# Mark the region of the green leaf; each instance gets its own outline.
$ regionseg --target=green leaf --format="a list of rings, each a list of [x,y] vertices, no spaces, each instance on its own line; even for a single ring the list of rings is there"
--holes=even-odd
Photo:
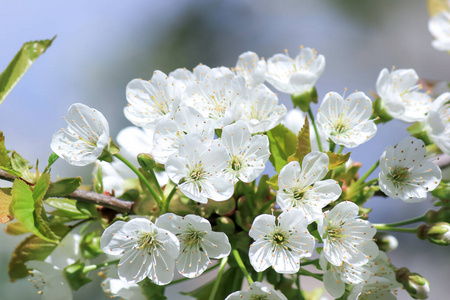
[[[5,70],[0,75],[0,104],[1,104],[14,87],[39,56],[45,52],[47,48],[51,45],[56,36],[50,40],[33,41],[25,43],[13,59]]]
[[[329,170],[335,169],[336,168],[343,164],[344,164],[349,160],[351,152],[344,154],[338,154],[329,151],[329,152],[325,153],[328,155],[329,159],[329,167],[328,165]]]
[[[11,164],[10,159],[7,153],[7,151],[5,145],[5,138],[3,134],[4,133],[0,131],[0,166],[9,169],[11,169]]]
[[[104,192],[103,179],[102,167],[99,163],[97,166],[97,171],[93,179],[93,184],[95,192],[101,194]]]
[[[81,219],[88,218],[89,216],[79,210],[78,209],[76,205],[77,201],[72,199],[58,198],[50,198],[45,200],[45,203],[50,206],[51,206],[57,209],[49,213],[51,214],[63,217],[67,217],[75,219]]]
[[[9,262],[8,268],[8,272],[10,279],[12,282],[18,279],[26,277],[29,275],[27,269],[25,265],[26,262],[32,260],[37,260],[41,261],[47,258],[57,246],[55,243],[49,242],[42,239],[35,235],[31,235],[21,242],[15,249]],[[60,235],[63,235],[70,229],[66,226],[59,226],[51,228]]]
[[[0,223],[4,224],[9,222],[13,220],[14,218],[14,214],[11,208],[12,197],[11,194],[11,189],[9,188],[3,188],[1,189],[0,190]]]
[[[303,126],[297,137],[297,145],[295,154],[294,154],[290,156],[289,155],[288,162],[297,161],[301,163],[303,159],[307,154],[311,152],[310,133],[309,123],[308,116],[305,116],[305,121]]]
[[[4,229],[5,233],[6,233],[13,236],[25,234],[30,232],[22,223],[18,222],[11,222],[13,223],[8,223],[6,228]]]
[[[433,143],[427,132],[425,124],[425,122],[415,122],[415,123],[407,128],[407,130],[412,136],[422,140],[426,146],[427,146]]]
[[[81,177],[77,177],[75,178],[67,178],[59,180],[56,182],[52,183],[51,182],[49,187],[45,196],[45,198],[52,197],[61,197],[66,196],[70,194],[76,190],[81,184],[82,183],[82,179]]]
[[[278,176],[277,174],[273,176],[267,181],[267,184],[273,188],[273,189],[277,190],[279,189],[278,184]]]
[[[242,273],[239,268],[235,267],[231,267],[224,272],[219,286],[215,295],[215,299],[224,299],[230,294],[235,291],[233,288],[234,284],[232,283],[236,281],[242,283],[243,277]],[[208,300],[214,286],[215,280],[213,280],[208,283],[200,287],[193,291],[189,292],[180,292],[184,295],[193,297],[198,300]]]
[[[56,153],[52,152],[53,153],[49,156],[48,160],[48,164],[44,171],[44,173],[48,173],[50,170],[50,168],[53,164],[59,157]]]
[[[64,269],[64,274],[70,286],[73,290],[77,290],[86,284],[92,281],[92,279],[86,277],[86,275],[83,271],[85,266],[85,264],[78,261],[73,264],[68,266]]]
[[[200,205],[203,217],[209,217],[212,213],[216,213],[216,214],[221,216],[225,215],[232,214],[236,208],[236,202],[234,198],[233,197],[229,199],[224,201],[214,201],[210,199],[209,198],[207,204],[202,204]]]
[[[437,188],[432,191],[431,193],[433,196],[442,200],[450,200],[450,182],[441,181]]]
[[[44,218],[45,212],[43,208],[43,203],[42,199],[48,186],[49,177],[42,176],[36,185],[34,191],[32,192],[29,186],[23,181],[19,179],[16,179],[13,184],[12,193],[13,198],[11,207],[17,220],[23,224],[26,228],[39,237],[50,242],[57,243],[58,238],[50,229],[47,222]]]
[[[263,175],[262,175],[259,181],[256,193],[255,198],[256,199],[258,204],[262,204],[267,196],[270,190],[269,191],[269,186],[268,182],[269,178],[267,174]]]
[[[371,119],[374,119],[375,124],[384,123],[386,123],[392,120],[393,118],[386,110],[384,104],[384,102],[380,99],[382,98],[377,98],[372,104],[372,114]]]
[[[98,232],[93,231],[83,235],[83,236],[80,242],[80,251],[83,257],[87,259],[91,259],[94,258],[103,253],[101,249],[100,242],[100,238],[101,238]]]
[[[317,91],[315,87],[314,86],[311,90],[307,91],[302,94],[291,94],[291,99],[294,105],[294,108],[299,107],[302,111],[307,112],[309,111],[310,105],[311,102],[316,103],[318,103],[318,96]]]
[[[154,284],[149,278],[146,278],[138,284],[140,285],[143,295],[149,300],[164,300],[168,298],[164,295],[164,293],[165,287]]]
[[[297,138],[295,134],[283,125],[280,124],[266,133],[270,142],[269,148],[271,153],[270,160],[278,174],[282,167],[288,163],[288,157],[293,154],[296,150],[297,144]]]
[[[13,169],[21,174],[21,176],[20,177],[29,182],[34,182],[35,178],[34,177],[31,173],[30,171],[29,162],[21,157],[17,152],[13,151],[11,154],[11,161],[12,169]]]

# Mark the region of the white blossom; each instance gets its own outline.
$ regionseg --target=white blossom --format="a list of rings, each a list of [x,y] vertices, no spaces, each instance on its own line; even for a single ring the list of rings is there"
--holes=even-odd
[[[103,281],[101,285],[104,291],[108,296],[113,297],[120,297],[120,299],[129,300],[146,300],[147,298],[143,295],[141,287],[137,284],[118,279],[112,278],[108,278]]]
[[[196,215],[188,215],[181,217],[171,213],[167,213],[157,218],[156,225],[160,228],[166,229],[176,235],[180,243],[180,253],[176,260],[177,269],[184,277],[192,278],[200,276],[207,268],[212,263],[210,258],[220,259],[228,256],[231,250],[231,246],[225,233],[212,231],[210,222],[206,219]]]
[[[441,95],[435,100],[431,104],[430,110],[428,112],[426,123],[426,128],[429,135],[434,143],[439,147],[441,151],[450,156],[450,93],[446,92]]]
[[[236,74],[244,77],[249,87],[253,88],[263,83],[265,80],[267,68],[267,65],[264,59],[260,59],[256,53],[249,51],[242,53],[239,57],[234,70]]]
[[[135,79],[128,83],[126,90],[126,95],[129,105],[123,109],[125,116],[130,122],[139,127],[143,127],[150,128],[154,127],[158,120],[170,118],[175,113],[179,106],[182,98],[182,86],[173,79],[168,77],[160,71],[155,71],[151,79],[147,81],[140,79]]]
[[[311,91],[314,87],[317,81],[323,72],[325,67],[325,57],[322,55],[317,55],[317,53],[314,49],[301,47],[300,52],[295,59],[290,58],[287,54],[277,54],[270,58],[267,63],[267,69],[266,80],[278,90],[285,93],[294,94],[302,94]]]
[[[390,72],[385,68],[380,73],[376,85],[377,92],[381,99],[387,112],[394,118],[407,122],[423,121],[426,117],[426,114],[430,108],[431,100],[430,96],[427,93],[419,92],[422,87],[418,82],[419,78],[414,69],[401,69]]]
[[[381,300],[379,299],[388,300],[393,300],[398,299],[390,292],[393,291],[396,293],[397,289],[400,285],[385,278],[381,277],[374,276],[366,282],[356,285],[352,290],[350,294],[347,299],[350,300]]]
[[[238,119],[246,121],[252,134],[266,132],[278,125],[286,113],[286,107],[282,104],[278,105],[279,101],[277,95],[268,89],[265,85],[261,84],[248,92],[250,94],[246,98],[241,100],[239,107],[239,114]]]
[[[266,286],[259,282],[253,282],[249,287],[249,291],[238,291],[231,294],[224,300],[255,300],[259,299],[270,300],[287,300],[286,296],[285,296],[280,292],[270,287]]]
[[[67,129],[63,128],[53,135],[50,147],[57,155],[65,160],[71,165],[82,166],[89,164],[94,163],[101,154],[109,142],[109,125],[102,113],[81,103],[76,103],[70,106],[66,119],[67,125]]]
[[[345,290],[345,284],[356,285],[362,283],[366,281],[378,270],[378,266],[372,261],[362,265],[353,265],[342,261],[340,265],[334,265],[328,262],[325,257],[323,251],[320,256],[320,263],[321,267],[324,272],[323,282],[326,289],[333,297],[338,298],[344,294]]]
[[[180,246],[179,242],[175,235],[168,231],[157,226],[147,219],[143,218],[136,218],[127,222],[117,221],[105,230],[101,238],[101,245],[102,249],[106,254],[117,255],[122,255],[118,267],[118,274],[121,279],[131,283],[136,283],[142,281],[147,277],[156,284],[161,285],[165,285],[172,281],[174,273],[175,259],[179,255]]]
[[[322,180],[328,172],[329,157],[324,153],[315,151],[306,155],[303,160],[301,167],[298,161],[291,162],[283,167],[280,172],[278,178],[278,182],[279,190],[276,197],[277,203],[283,211],[293,209],[301,215],[306,217],[309,223],[322,217],[322,208],[331,202],[338,199],[342,192],[338,182],[332,179]]]
[[[155,161],[162,164],[166,163],[167,159],[170,155],[178,153],[179,142],[184,135],[191,133],[198,133],[201,135],[204,142],[211,141],[214,139],[214,129],[211,120],[206,119],[195,109],[191,107],[183,107],[178,109],[173,119],[162,120],[156,124],[153,142],[153,146],[152,154]]]
[[[42,296],[42,300],[60,300],[62,295],[64,295],[64,299],[71,300],[73,299],[72,291],[70,286],[63,273],[63,270],[52,264],[47,262],[41,261],[37,261],[33,260],[25,263],[26,267],[32,270],[29,273],[31,277],[29,281],[34,284],[35,287]]]
[[[426,149],[423,141],[417,139],[412,137],[407,137],[400,141],[397,146],[390,146],[386,148],[380,159],[379,187],[386,195],[394,199],[399,198],[406,202],[410,203],[424,201],[427,196],[427,192],[431,191],[437,187],[442,177],[440,168],[432,162],[426,160]]]
[[[373,120],[369,119],[372,113],[372,103],[368,97],[362,92],[354,92],[344,99],[339,93],[331,92],[324,97],[317,115],[317,123],[323,130],[328,139],[339,145],[342,145],[349,148],[354,148],[371,139],[377,133],[377,128]]]
[[[267,135],[258,135],[252,136],[249,128],[246,123],[242,121],[234,123],[223,128],[221,139],[222,144],[226,147],[229,157],[227,165],[224,172],[227,178],[231,179],[234,183],[240,180],[247,183],[256,179],[265,169],[265,164],[270,156],[269,145],[269,141]]]
[[[172,181],[177,184],[181,192],[191,199],[203,203],[207,203],[208,198],[217,201],[223,201],[229,199],[234,192],[234,186],[233,182],[225,177],[223,172],[227,165],[229,157],[226,149],[220,142],[207,144],[203,143],[201,135],[196,133],[191,133],[182,138],[179,145],[179,153],[171,155],[168,159],[165,166],[167,174]]]
[[[281,273],[293,274],[298,272],[300,268],[300,259],[304,257],[310,257],[314,249],[315,243],[314,237],[307,231],[307,219],[299,216],[297,212],[291,210],[282,213],[277,217],[272,215],[264,214],[257,216],[254,220],[249,235],[256,241],[250,245],[249,253],[250,263],[257,272],[261,272],[272,266],[276,272]]]
[[[196,85],[198,82],[203,80],[206,76],[210,69],[207,65],[199,64],[194,68],[192,72],[185,68],[181,68],[177,69],[169,74],[169,77],[175,80],[181,84],[183,90],[189,93],[191,87]]]
[[[428,29],[435,39],[432,42],[432,46],[436,49],[440,51],[450,51],[450,12],[448,8],[446,10],[441,12],[433,16],[429,20],[428,25]]]
[[[351,202],[342,202],[337,205],[330,211],[324,212],[323,218],[318,220],[318,231],[323,240],[323,252],[326,259],[332,264],[337,266],[344,262],[354,265],[362,265],[366,263],[377,256],[379,251],[377,246],[372,239],[377,230],[372,226],[370,222],[364,220],[358,219],[358,215],[359,207],[355,204]]]

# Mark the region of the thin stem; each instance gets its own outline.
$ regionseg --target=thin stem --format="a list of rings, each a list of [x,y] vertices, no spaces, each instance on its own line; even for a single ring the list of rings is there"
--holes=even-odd
[[[383,224],[371,224],[378,230],[391,231],[400,232],[411,233],[415,233],[417,232],[417,228],[403,228],[393,227]]]
[[[323,279],[323,274],[312,273],[312,272],[305,270],[307,269],[301,268],[298,274],[301,275],[303,275],[315,278],[316,279],[322,281]]]
[[[153,169],[148,169],[149,172],[157,188],[163,202],[165,201],[164,193],[158,181],[155,173]]]
[[[301,262],[301,265],[302,267],[308,265],[312,264],[316,264],[319,260],[320,259],[315,259],[313,260],[309,260],[305,262]]]
[[[323,152],[323,150],[320,137],[315,121],[311,108],[309,108],[308,113],[309,116],[313,125],[317,141],[318,145],[319,151]]]
[[[298,298],[299,300],[303,300],[305,299],[302,293],[301,287],[300,284],[300,275],[298,274],[297,273],[296,284],[298,291]]]
[[[184,277],[173,281],[168,284],[171,285],[172,285],[180,283],[190,279],[192,279],[193,278]],[[207,269],[201,274],[205,274],[217,268],[222,264],[218,263]]]
[[[354,184],[359,185],[364,182],[365,179],[372,174],[372,173],[379,165],[379,159],[362,177]]]
[[[386,224],[379,224],[382,225],[392,227],[402,226],[414,223],[421,222],[426,220],[426,215],[414,218],[411,219],[398,222]]]
[[[218,288],[220,284],[223,273],[228,260],[228,257],[226,257],[221,260],[221,261],[218,274],[217,274],[215,282],[209,298],[209,300],[215,300],[215,296],[217,292]]]
[[[372,185],[378,182],[378,178],[375,178],[361,185],[361,187],[364,187]]]
[[[237,249],[233,249],[235,250],[232,250],[233,255],[237,263],[247,280],[250,286],[253,282],[253,280],[247,270],[241,258]]]
[[[173,187],[173,188],[169,194],[166,200],[165,201],[164,206],[161,213],[163,214],[167,212],[169,208],[170,202],[176,192],[178,187],[177,188],[177,185]]]
[[[334,152],[335,150],[335,148],[336,144],[332,141],[330,139],[329,144],[329,150],[330,152]]]
[[[138,169],[125,158],[119,153],[113,155],[118,158],[120,160],[132,170],[144,184],[149,190],[160,208],[161,208],[163,204],[160,197],[158,195],[147,179],[145,177]]]
[[[342,152],[344,148],[344,147],[345,146],[341,145],[338,150],[337,153],[338,154],[342,153]]]
[[[262,282],[262,281],[264,277],[264,272],[259,272],[257,276],[257,280],[258,282]]]
[[[265,210],[266,211],[276,200],[276,197],[274,197],[265,204],[264,204],[262,208],[260,209],[259,214],[263,214]]]
[[[83,273],[87,273],[94,270],[106,267],[113,265],[117,265],[120,261],[120,259],[118,259],[116,260],[110,261],[94,265],[85,266],[83,270]]]

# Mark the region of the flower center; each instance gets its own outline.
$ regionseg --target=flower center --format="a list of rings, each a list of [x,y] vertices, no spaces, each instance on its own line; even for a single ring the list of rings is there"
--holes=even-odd
[[[331,220],[328,220],[328,227],[326,227],[327,230],[325,231],[323,235],[323,239],[328,239],[329,242],[334,241],[336,241],[338,239],[340,240],[347,237],[347,235],[343,234],[344,231],[342,227],[345,223],[342,221],[337,225],[333,225]]]
[[[289,242],[289,238],[290,236],[289,232],[287,232],[280,228],[278,228],[272,233],[265,237],[270,241],[271,241],[272,247],[281,248],[291,251],[293,249],[292,248],[288,246]]]
[[[267,295],[261,295],[255,294],[251,294],[250,296],[250,300],[267,300],[269,299]]]
[[[180,240],[184,242],[186,248],[181,250],[183,251],[187,248],[191,248],[197,246],[199,246],[200,250],[203,251],[200,246],[203,241],[203,237],[204,237],[206,233],[196,230],[193,225],[189,223],[188,225],[187,223],[187,229],[184,233],[180,234]]]
[[[233,156],[230,163],[231,167],[232,170],[237,172],[240,171],[243,166],[242,157],[236,155],[234,156]]]
[[[398,167],[391,168],[390,172],[387,176],[389,180],[390,179],[397,188],[400,184],[401,184],[405,183],[408,179],[410,174],[409,170],[407,167],[403,167],[397,166]]]
[[[345,118],[341,115],[340,117],[336,119],[332,126],[333,130],[331,133],[331,135],[338,135],[345,134],[350,129],[349,122],[348,120],[344,119]]]
[[[156,239],[156,232],[139,232],[138,237],[138,242],[139,249],[145,249],[150,255],[150,253],[153,249],[159,245],[159,243]]]

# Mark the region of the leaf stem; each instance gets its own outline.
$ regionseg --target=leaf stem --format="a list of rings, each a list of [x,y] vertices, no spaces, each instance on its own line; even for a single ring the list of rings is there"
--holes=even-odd
[[[156,192],[149,182],[141,172],[132,164],[124,157],[119,153],[113,155],[116,157],[131,169],[138,177],[144,184],[149,190],[160,208],[163,206],[161,199]]]
[[[259,272],[257,276],[257,280],[258,282],[262,282],[262,281],[264,278],[264,270],[263,272]]]
[[[338,150],[337,153],[338,154],[342,153],[342,152],[344,148],[344,147],[345,146],[341,145]]]
[[[172,189],[166,200],[165,200],[163,208],[161,213],[163,214],[167,212],[169,208],[170,202],[177,190],[178,186],[176,184]]]
[[[250,286],[253,282],[253,280],[247,270],[241,258],[237,249],[233,249],[232,252],[235,259],[237,263],[247,280]]]
[[[323,150],[320,137],[315,121],[311,108],[309,108],[308,113],[309,116],[313,125],[317,141],[318,145],[319,151],[323,152]]]
[[[368,186],[373,185],[373,184],[378,182],[378,178],[379,177],[375,178],[369,181],[364,183],[364,184],[361,185],[361,187],[365,187]]]
[[[402,226],[414,223],[421,222],[426,220],[426,216],[424,215],[419,217],[418,217],[407,220],[402,221],[393,223],[385,224],[378,224],[381,225],[392,227]]]
[[[329,150],[330,152],[334,152],[335,150],[336,144],[332,141],[330,139],[329,144]]]
[[[372,224],[377,230],[392,231],[396,232],[415,233],[417,232],[417,228],[404,228],[392,227],[385,224]]]
[[[309,260],[305,262],[301,262],[301,266],[304,266],[312,264],[316,264],[319,260],[320,259],[312,259],[314,260]]]
[[[119,263],[120,259],[115,260],[111,261],[110,261],[94,265],[85,266],[83,270],[84,275],[85,274],[91,271],[102,268],[107,267],[112,265],[116,265]]]
[[[260,209],[259,214],[263,214],[265,210],[266,211],[276,200],[276,197],[272,197],[272,199],[271,199],[263,205],[264,206]]]
[[[209,297],[209,300],[215,300],[215,296],[216,294],[222,278],[224,270],[228,260],[228,257],[226,257],[221,260],[221,261],[218,274],[217,274],[215,282],[213,288]]]
[[[300,276],[301,275],[297,274],[296,279],[296,284],[298,292],[298,300],[303,300],[305,299],[302,293],[301,287],[300,284]]]
[[[358,185],[362,185],[360,184],[363,183],[365,179],[372,174],[374,170],[378,167],[380,162],[379,163],[379,159],[362,177],[354,184]]]
[[[313,273],[303,268],[301,269],[300,270],[298,274],[301,275],[312,277],[320,281],[323,281],[323,274]]]

